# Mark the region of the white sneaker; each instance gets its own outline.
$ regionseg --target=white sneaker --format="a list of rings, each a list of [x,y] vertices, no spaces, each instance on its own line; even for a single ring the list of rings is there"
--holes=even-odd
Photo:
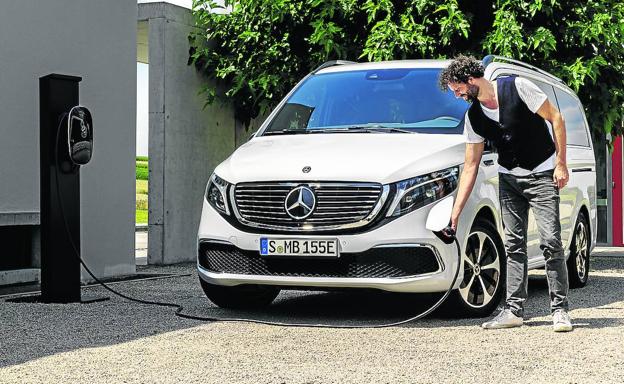
[[[573,330],[573,328],[569,315],[566,310],[562,309],[557,309],[559,310],[555,310],[552,316],[553,318],[553,328],[555,332],[568,332]]]
[[[482,328],[487,329],[499,329],[508,328],[519,327],[523,325],[523,318],[519,317],[514,314],[508,308],[504,308],[498,315],[492,319],[482,324]]]

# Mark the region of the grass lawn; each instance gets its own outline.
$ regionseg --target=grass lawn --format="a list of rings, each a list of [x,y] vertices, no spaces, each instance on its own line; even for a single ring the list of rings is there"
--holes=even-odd
[[[138,210],[137,208],[136,213],[136,224],[147,224],[148,222],[148,211],[146,210]]]
[[[146,161],[138,161],[137,159],[136,164],[136,179],[139,180],[148,180],[148,174],[149,176],[148,167],[148,162]]]
[[[137,156],[136,161],[136,224],[148,224],[148,158],[143,156]]]

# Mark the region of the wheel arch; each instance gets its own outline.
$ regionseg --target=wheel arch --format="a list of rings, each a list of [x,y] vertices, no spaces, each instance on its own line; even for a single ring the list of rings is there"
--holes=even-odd
[[[485,220],[489,222],[500,232],[499,223],[499,221],[492,208],[488,206],[484,206],[479,209],[479,210],[475,216],[473,222],[477,220],[481,219]]]
[[[592,235],[593,233],[591,223],[591,219],[590,215],[589,210],[586,204],[584,204],[586,203],[582,204],[577,215],[577,221],[579,215],[584,214],[587,221],[587,225],[589,233],[588,239],[590,252],[592,248]]]
[[[593,242],[592,239],[592,235],[595,228],[592,228],[592,223],[587,201],[583,200],[579,204],[575,214],[570,218],[571,222],[571,228],[569,234],[565,240],[562,235],[563,244],[562,245],[567,258],[570,254],[573,236],[578,219],[581,214],[585,215],[587,221],[587,225],[589,233],[588,240],[591,251]],[[574,219],[572,222],[572,217]]]

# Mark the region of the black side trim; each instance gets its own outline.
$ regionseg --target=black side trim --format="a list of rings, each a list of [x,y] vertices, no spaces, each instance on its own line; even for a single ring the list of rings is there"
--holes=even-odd
[[[591,168],[575,168],[570,171],[574,173],[577,172],[591,172],[594,170]]]

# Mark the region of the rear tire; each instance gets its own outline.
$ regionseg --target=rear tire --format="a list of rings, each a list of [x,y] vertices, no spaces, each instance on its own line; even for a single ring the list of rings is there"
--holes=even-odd
[[[568,277],[570,288],[577,288],[584,287],[587,283],[589,277],[590,257],[590,237],[588,221],[584,213],[579,213],[575,227],[570,249],[570,255],[567,261]]]
[[[462,262],[463,271],[460,270],[458,278],[461,282],[460,288],[452,292],[444,305],[444,312],[454,317],[487,317],[497,308],[505,291],[506,279],[506,260],[504,247],[501,239],[494,225],[487,220],[477,219],[474,223],[463,249]]]
[[[208,283],[199,278],[203,290],[208,299],[221,308],[236,309],[245,309],[260,308],[269,305],[276,298],[281,289],[275,287],[263,285],[252,285],[222,286]]]

